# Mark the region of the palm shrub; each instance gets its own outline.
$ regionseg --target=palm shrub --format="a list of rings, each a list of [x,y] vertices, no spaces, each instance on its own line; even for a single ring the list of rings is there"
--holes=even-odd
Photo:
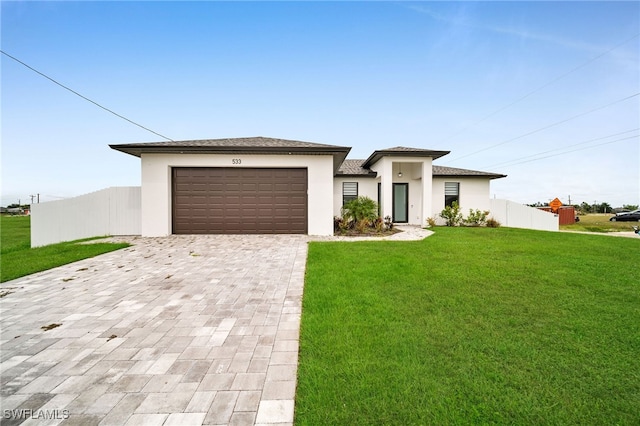
[[[377,213],[378,209],[377,203],[368,197],[361,196],[348,202],[342,207],[341,212],[343,220],[347,222],[353,222],[359,230],[370,226],[378,217]]]
[[[447,226],[459,226],[463,219],[463,215],[460,212],[460,208],[458,203],[454,201],[450,206],[447,206],[441,211],[440,215],[445,221]]]

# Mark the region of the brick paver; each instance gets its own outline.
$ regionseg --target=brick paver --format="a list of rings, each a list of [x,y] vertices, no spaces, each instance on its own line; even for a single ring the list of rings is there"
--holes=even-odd
[[[4,424],[86,424],[107,425],[292,424],[295,390],[302,291],[308,236],[172,236],[164,238],[132,238],[132,247],[2,284],[2,290],[9,293],[0,299],[0,398]]]

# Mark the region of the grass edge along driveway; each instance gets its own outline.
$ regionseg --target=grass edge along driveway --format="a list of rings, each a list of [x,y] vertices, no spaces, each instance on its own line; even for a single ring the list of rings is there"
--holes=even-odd
[[[639,240],[501,228],[437,228],[435,235],[418,242],[310,243],[303,300],[295,425],[364,424],[640,424],[640,363],[636,362],[640,347],[640,284],[638,277]]]
[[[35,248],[30,248],[30,216],[10,217],[2,216],[1,220],[0,239],[0,282],[4,282],[42,271],[106,253],[130,246],[128,243],[102,243],[80,244],[92,239],[86,239],[49,245]]]

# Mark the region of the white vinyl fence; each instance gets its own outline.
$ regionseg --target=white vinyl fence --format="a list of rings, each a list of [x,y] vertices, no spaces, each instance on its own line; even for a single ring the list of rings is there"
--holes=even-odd
[[[68,199],[31,205],[31,246],[36,247],[66,241],[98,236],[135,235],[141,235],[141,187],[112,187],[91,193]]]
[[[552,213],[541,210],[511,201],[498,199],[490,199],[490,216],[496,219],[503,226],[508,227],[532,229],[538,230],[555,231],[559,231],[559,220],[558,216]]]

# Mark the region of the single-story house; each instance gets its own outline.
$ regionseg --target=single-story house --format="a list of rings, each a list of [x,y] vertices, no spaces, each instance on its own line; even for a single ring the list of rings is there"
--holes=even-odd
[[[447,155],[449,151],[402,147],[376,150],[365,160],[346,159],[351,147],[261,137],[139,143],[110,145],[113,149],[141,158],[141,235],[150,237],[180,234],[297,233],[315,235],[333,235],[333,217],[339,215],[344,202],[359,196],[366,196],[379,203],[381,217],[391,216],[394,222],[425,226],[428,217],[436,217],[445,206],[457,200],[464,212],[470,209],[490,210],[490,181],[506,175],[494,173],[433,165],[433,161]]]

